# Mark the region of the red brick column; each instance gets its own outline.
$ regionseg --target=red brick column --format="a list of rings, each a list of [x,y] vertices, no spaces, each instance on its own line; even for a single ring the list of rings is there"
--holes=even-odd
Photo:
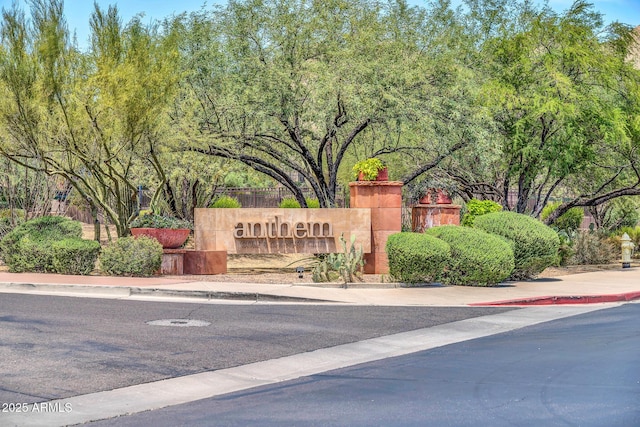
[[[402,182],[394,181],[361,181],[350,183],[350,208],[371,208],[371,252],[364,255],[365,260],[364,273],[369,274],[384,274],[389,272],[387,255],[385,249],[387,240],[390,235],[401,231],[402,201]]]

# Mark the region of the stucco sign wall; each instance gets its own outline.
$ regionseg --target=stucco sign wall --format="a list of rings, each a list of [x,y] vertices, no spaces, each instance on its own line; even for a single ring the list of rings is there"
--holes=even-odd
[[[356,236],[356,245],[361,245],[365,253],[371,252],[371,209],[258,209],[250,208],[228,209],[211,209],[201,208],[195,210],[195,242],[197,250],[226,250],[229,254],[256,253],[329,253],[342,251],[339,239],[341,235],[349,242],[352,234]]]

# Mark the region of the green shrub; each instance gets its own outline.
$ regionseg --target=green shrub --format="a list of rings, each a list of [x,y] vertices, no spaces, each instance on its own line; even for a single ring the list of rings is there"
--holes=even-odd
[[[312,198],[306,198],[306,203],[308,208],[320,208],[320,203],[318,199]]]
[[[463,216],[461,223],[461,225],[470,227],[473,226],[474,221],[476,217],[490,213],[495,212],[500,212],[503,208],[499,203],[489,200],[485,200],[471,199],[466,204],[466,208],[467,212]]]
[[[23,209],[14,209],[12,214],[12,209],[0,209],[0,240],[5,236],[18,225],[24,222],[25,215]]]
[[[535,276],[556,262],[560,243],[558,235],[555,231],[541,222],[526,215],[506,211],[487,214],[475,219],[474,227],[490,233],[500,235],[512,241],[514,245],[515,267],[511,277],[516,280],[527,279]]]
[[[359,161],[353,166],[352,170],[354,178],[358,178],[359,174],[362,172],[365,181],[371,181],[376,179],[378,175],[379,171],[383,170],[385,167],[384,163],[380,160],[376,158],[368,158],[368,159]]]
[[[44,216],[30,220],[19,225],[12,231],[13,239],[18,238],[27,234],[41,238],[50,238],[56,240],[69,237],[74,237],[81,238],[82,234],[82,227],[81,223],[62,216]]]
[[[451,256],[451,249],[447,243],[427,234],[406,232],[390,235],[387,241],[386,250],[389,262],[389,274],[395,280],[410,284],[431,282],[438,278],[449,263]]]
[[[238,199],[230,196],[223,195],[219,197],[211,204],[210,208],[241,208],[242,206]]]
[[[425,234],[436,237],[449,244],[451,251],[451,257],[447,268],[439,278],[442,283],[450,285],[465,285],[488,286],[497,284],[507,279],[514,269],[514,256],[511,244],[504,239],[478,229],[455,226],[442,226],[426,229]]]
[[[564,266],[569,265],[571,258],[574,254],[573,245],[573,241],[577,232],[572,232],[568,233],[564,231],[558,231],[558,235],[560,244],[559,245],[558,252],[554,266]]]
[[[18,221],[22,222],[23,219],[24,221],[25,215],[25,211],[22,209],[10,209],[6,208],[4,209],[0,209],[0,218],[14,218]]]
[[[25,235],[12,245],[13,251],[6,251],[3,256],[4,260],[7,265],[10,272],[53,272],[53,252],[51,248],[52,241],[34,239],[29,235]]]
[[[74,238],[70,238],[54,242],[51,246],[53,253],[53,257],[52,264],[55,272],[62,274],[87,275],[93,271],[101,248],[99,242],[91,240],[86,240]]]
[[[293,196],[288,198],[284,198],[279,204],[279,208],[301,208],[300,204]],[[312,198],[306,198],[305,200],[308,208],[320,208],[320,204],[318,199]]]
[[[162,247],[156,239],[144,236],[136,237],[128,237],[120,238],[104,247],[99,257],[99,263],[101,271],[109,275],[124,276],[149,276],[158,271],[161,266],[162,258]]]
[[[555,220],[552,224],[557,229],[568,233],[576,231],[582,223],[584,216],[584,212],[582,208],[575,207],[570,209]],[[559,202],[553,202],[546,205],[541,212],[540,219],[544,221],[563,203]]]
[[[52,246],[53,242],[69,238],[81,238],[82,228],[80,222],[59,216],[46,216],[33,219],[17,226],[0,241],[0,252],[4,261],[12,272],[55,272],[53,261],[54,252]]]
[[[586,232],[578,232],[573,240],[573,254],[569,260],[569,264],[585,265],[596,264],[607,264],[612,262],[616,257],[619,251],[603,236],[601,236],[597,233],[585,231]]]
[[[285,198],[280,202],[279,207],[280,208],[300,208],[301,206],[299,202],[294,198],[292,197],[288,197],[290,198]]]

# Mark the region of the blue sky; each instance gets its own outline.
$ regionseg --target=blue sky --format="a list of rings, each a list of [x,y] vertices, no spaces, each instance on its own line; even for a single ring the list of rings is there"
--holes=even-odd
[[[196,0],[97,0],[98,4],[105,9],[111,4],[117,5],[124,22],[126,22],[137,13],[144,13],[144,20],[161,19],[170,15],[199,10],[205,4],[209,5],[226,3],[225,0]],[[640,24],[640,0],[591,0],[590,2],[595,5],[595,9],[603,13],[606,22],[617,21],[636,26]],[[76,31],[80,46],[87,45],[89,17],[93,9],[93,0],[65,0],[65,13],[70,29]],[[549,6],[560,12],[566,10],[571,6],[573,0],[549,0]],[[0,0],[0,7],[9,8],[14,0]],[[26,10],[27,0],[17,0],[18,4]],[[409,0],[409,4],[423,4],[423,0]],[[460,0],[452,0],[453,4],[457,4]]]

